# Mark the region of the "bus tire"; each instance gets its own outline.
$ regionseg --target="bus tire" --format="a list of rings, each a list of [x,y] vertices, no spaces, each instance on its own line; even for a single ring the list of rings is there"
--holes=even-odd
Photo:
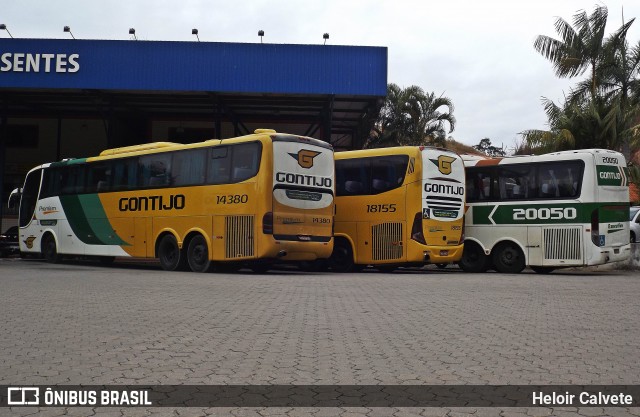
[[[211,261],[209,258],[208,246],[206,240],[203,236],[198,234],[192,238],[189,242],[187,250],[187,261],[190,269],[194,272],[208,272],[211,266]]]
[[[57,251],[57,245],[55,239],[51,233],[46,233],[42,239],[41,245],[41,249],[42,255],[45,260],[50,263],[58,263],[62,261],[62,256]]]
[[[171,234],[165,234],[160,240],[158,244],[157,254],[162,268],[167,271],[174,271],[183,269],[184,265],[184,257],[178,245],[176,238]]]
[[[554,271],[557,268],[552,267],[536,266],[530,266],[531,269],[535,272],[539,274],[548,274]]]
[[[493,249],[492,256],[493,263],[497,271],[503,273],[519,273],[524,269],[526,265],[524,253],[522,251],[519,246],[512,242],[503,242]]]
[[[464,248],[462,257],[459,263],[460,267],[466,272],[477,273],[485,272],[489,269],[490,263],[489,257],[485,255],[480,245],[472,241],[468,241],[464,243]]]
[[[336,239],[334,245],[333,251],[328,261],[330,269],[335,272],[344,273],[352,271],[354,267],[353,251],[349,242],[344,239]]]
[[[630,233],[630,243],[635,243],[636,241],[636,236],[634,232],[632,230]]]

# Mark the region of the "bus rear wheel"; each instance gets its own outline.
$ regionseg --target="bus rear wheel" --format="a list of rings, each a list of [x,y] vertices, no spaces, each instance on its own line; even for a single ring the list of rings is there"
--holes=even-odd
[[[168,234],[162,237],[158,245],[158,257],[162,268],[167,271],[174,271],[183,269],[184,263],[184,256],[182,255],[176,239],[172,234]]]
[[[481,247],[476,242],[464,242],[464,248],[462,257],[459,263],[460,267],[466,272],[476,273],[485,272],[488,270],[490,262],[489,261],[489,257],[485,255]]]
[[[209,271],[211,264],[209,257],[208,246],[205,238],[201,235],[197,235],[190,240],[187,251],[187,261],[190,268],[193,272],[205,272]]]
[[[354,267],[353,251],[349,242],[343,239],[336,239],[333,251],[329,259],[329,266],[332,271],[337,272],[350,272]]]
[[[46,234],[42,240],[41,248],[42,254],[45,260],[50,263],[58,263],[62,261],[62,256],[57,251],[57,245],[54,237],[50,234]]]
[[[492,256],[493,263],[497,271],[503,273],[519,273],[526,267],[524,253],[517,245],[511,242],[504,242],[494,248]]]

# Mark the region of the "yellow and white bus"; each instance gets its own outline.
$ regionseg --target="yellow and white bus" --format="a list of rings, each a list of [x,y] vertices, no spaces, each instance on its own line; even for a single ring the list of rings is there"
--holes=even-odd
[[[331,269],[338,271],[348,271],[370,265],[384,271],[390,271],[399,266],[422,265],[430,263],[444,265],[457,261],[462,257],[463,241],[463,221],[465,200],[464,167],[461,157],[447,150],[427,147],[394,147],[386,148],[335,153],[336,165],[336,205],[334,250],[329,262]]]
[[[629,230],[629,179],[625,159],[622,154],[610,150],[593,149],[551,153],[546,155],[483,159],[465,156],[468,211],[466,217],[466,236],[464,252],[460,265],[467,272],[482,272],[491,269],[507,273],[518,273],[528,265],[537,273],[548,273],[558,268],[596,265],[625,260],[630,257]]]
[[[212,264],[234,268],[245,263],[258,272],[268,269],[272,261],[304,261],[330,257],[333,245],[332,236],[334,204],[334,167],[332,146],[320,140],[280,133],[266,129],[258,129],[253,135],[221,140],[211,140],[188,145],[160,142],[107,150],[97,157],[65,160],[36,167],[27,174],[23,189],[13,191],[10,201],[20,196],[19,220],[20,250],[26,254],[40,254],[49,262],[58,262],[65,255],[93,256],[110,262],[115,257],[156,257],[164,270],[190,269],[197,272],[207,271]]]

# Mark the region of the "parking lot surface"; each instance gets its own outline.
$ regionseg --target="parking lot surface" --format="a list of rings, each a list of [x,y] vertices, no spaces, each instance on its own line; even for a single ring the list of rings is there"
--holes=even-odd
[[[464,384],[640,384],[640,274],[636,271],[570,272],[539,275],[526,271],[521,274],[465,274],[455,268],[408,270],[385,275],[374,270],[353,274],[306,273],[290,270],[262,274],[199,274],[184,272],[166,273],[153,264],[117,264],[109,268],[86,262],[52,265],[33,260],[7,259],[0,261],[0,385],[102,384],[273,384],[322,385],[345,384],[369,385]],[[0,415],[149,415],[320,416],[501,415],[505,416],[640,415],[639,408],[399,408],[175,408],[23,408],[0,408]]]

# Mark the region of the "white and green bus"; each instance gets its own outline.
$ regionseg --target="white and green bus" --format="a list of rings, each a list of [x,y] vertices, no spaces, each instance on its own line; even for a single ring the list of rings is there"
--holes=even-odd
[[[593,149],[559,152],[542,155],[484,159],[471,156],[463,156],[466,168],[467,203],[468,207],[465,217],[465,235],[464,250],[460,265],[464,271],[483,272],[492,269],[506,273],[519,273],[527,266],[539,273],[547,273],[559,268],[597,265],[626,260],[630,257],[629,230],[629,174],[623,154],[608,150]]]

